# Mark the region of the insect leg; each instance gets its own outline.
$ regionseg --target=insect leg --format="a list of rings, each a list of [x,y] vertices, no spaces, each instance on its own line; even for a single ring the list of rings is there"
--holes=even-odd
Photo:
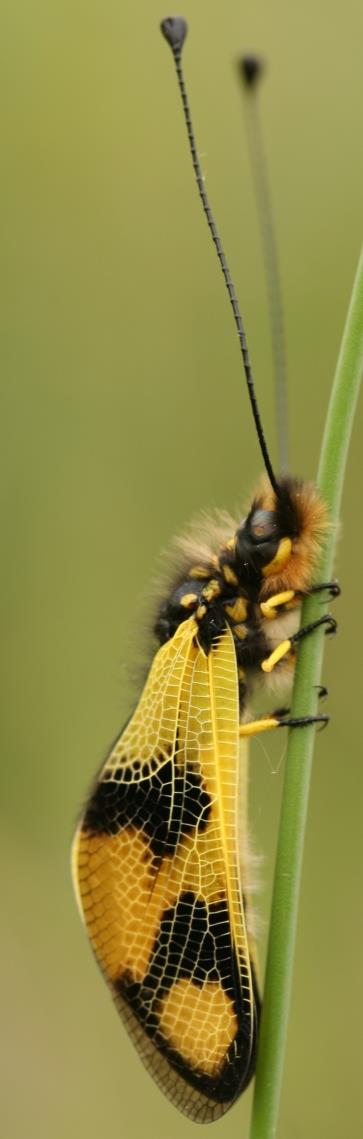
[[[272,715],[271,716],[262,718],[239,725],[239,735],[241,738],[258,734],[258,733],[270,730],[279,726],[280,722],[278,718]]]
[[[260,609],[263,616],[269,619],[274,619],[277,615],[277,608],[282,605],[285,605],[292,602],[297,596],[295,590],[286,590],[275,595],[260,603]]]
[[[326,590],[328,591],[331,599],[338,598],[341,594],[341,588],[338,582],[335,579],[334,581],[318,583],[310,587],[307,591],[307,595],[311,595],[315,593],[322,592]]]
[[[282,717],[278,722],[278,727],[301,727],[320,722],[324,727],[328,724],[330,717],[324,714],[321,714],[316,716],[294,717]]]
[[[285,721],[285,719],[290,717],[290,707],[286,706],[287,707],[281,707],[277,709],[274,709],[270,716],[279,721],[279,727],[282,720]],[[317,690],[318,699],[325,699],[328,695],[328,689],[322,685],[318,685],[314,686]]]
[[[327,715],[322,715],[299,717],[292,717],[276,714],[239,725],[239,736],[243,738],[251,736],[280,727],[300,727],[307,726],[314,723],[322,723],[325,727],[331,718]]]
[[[321,625],[325,623],[328,627],[326,631],[327,634],[332,634],[336,632],[337,626],[337,620],[330,614],[324,614],[319,618],[302,628],[290,638],[292,644],[296,643],[303,638],[308,635]]]
[[[282,641],[270,655],[270,656],[261,662],[261,667],[264,672],[270,673],[278,662],[289,653],[293,646],[320,626],[324,624],[328,625],[327,633],[335,633],[337,626],[336,620],[329,614],[326,614],[302,628],[288,639]]]
[[[278,606],[287,606],[291,608],[293,603],[301,601],[303,597],[316,593],[328,591],[329,595],[332,600],[340,596],[341,589],[337,581],[331,581],[329,582],[324,582],[313,585],[310,589],[305,592],[301,592],[293,590],[286,590],[275,595],[260,603],[260,609],[263,616],[268,619],[275,619],[277,615]]]
[[[319,685],[314,687],[318,688],[317,689],[318,693],[318,699],[323,699],[327,698],[328,694],[328,690],[326,686],[324,685]]]

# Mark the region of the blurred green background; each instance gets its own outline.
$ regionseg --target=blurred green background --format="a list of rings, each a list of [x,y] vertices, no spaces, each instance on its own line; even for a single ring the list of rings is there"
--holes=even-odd
[[[3,721],[1,822],[2,886],[2,1135],[7,1139],[97,1139],[111,1135],[183,1139],[196,1127],[178,1114],[154,1087],[127,1039],[89,950],[75,907],[69,873],[69,849],[74,823],[96,769],[135,699],[128,669],[148,645],[143,626],[159,552],[196,510],[213,505],[231,508],[246,500],[261,465],[241,376],[238,347],[221,277],[193,183],[170,54],[158,31],[160,2],[5,0],[2,17],[2,258],[4,267],[1,306],[3,369],[1,424]],[[333,372],[362,236],[363,8],[356,0],[296,4],[200,0],[183,7],[191,26],[185,64],[207,184],[241,298],[267,434],[274,454],[275,434],[266,294],[240,98],[231,62],[240,48],[257,48],[271,64],[261,97],[286,302],[292,469],[314,478]],[[362,1113],[361,744],[361,469],[362,423],[358,416],[349,463],[337,568],[344,592],[338,604],[339,637],[327,645],[324,674],[330,693],[331,727],[317,739],[279,1139],[332,1139],[360,1134]],[[265,854],[260,909],[266,922],[283,771],[284,743],[280,736],[252,748],[251,824],[257,848]],[[214,1128],[230,1139],[247,1134],[251,1092]]]

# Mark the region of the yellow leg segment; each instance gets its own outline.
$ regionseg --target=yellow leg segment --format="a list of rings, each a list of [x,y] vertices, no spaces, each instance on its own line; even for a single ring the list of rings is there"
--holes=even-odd
[[[263,616],[269,619],[274,619],[277,615],[277,607],[290,603],[295,599],[296,595],[295,590],[287,590],[277,594],[260,603],[260,609]]]
[[[278,662],[291,650],[292,646],[291,640],[287,639],[279,644],[267,659],[261,662],[261,668],[266,673],[270,673]]]
[[[270,730],[279,726],[279,720],[275,717],[272,716],[268,718],[263,718],[243,724],[239,725],[239,737],[246,737],[258,734],[258,733]]]

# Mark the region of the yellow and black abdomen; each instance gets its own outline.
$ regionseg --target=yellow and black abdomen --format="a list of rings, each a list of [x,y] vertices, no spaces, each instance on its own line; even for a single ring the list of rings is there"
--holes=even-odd
[[[113,749],[90,800],[75,839],[74,860],[80,903],[93,948],[128,1028],[147,1066],[175,1104],[197,1121],[215,1119],[234,1101],[253,1075],[258,997],[248,950],[243,901],[249,883],[242,882],[237,839],[237,802],[239,787],[238,690],[235,650],[229,627],[215,640],[208,655],[198,646],[196,621],[190,616],[157,654],[136,712]]]

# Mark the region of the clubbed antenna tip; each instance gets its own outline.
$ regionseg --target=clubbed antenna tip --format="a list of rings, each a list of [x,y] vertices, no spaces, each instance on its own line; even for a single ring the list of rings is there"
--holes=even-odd
[[[261,58],[252,54],[246,54],[238,59],[237,64],[238,69],[246,87],[251,88],[255,87],[259,81],[265,69],[265,63]]]
[[[186,21],[183,17],[168,17],[162,20],[160,25],[161,31],[174,53],[180,54],[188,32],[188,26]]]

